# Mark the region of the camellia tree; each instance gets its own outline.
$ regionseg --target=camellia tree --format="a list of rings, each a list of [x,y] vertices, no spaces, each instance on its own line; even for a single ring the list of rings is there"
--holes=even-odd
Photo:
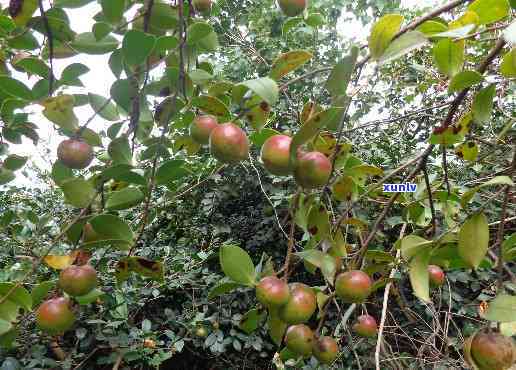
[[[16,271],[23,259],[23,274],[0,274],[0,353],[6,357],[1,368],[99,368],[107,364],[115,370],[139,360],[141,366],[156,367],[168,359],[172,368],[199,368],[173,362],[177,352],[203,346],[219,354],[230,342],[237,353],[254,333],[266,330],[267,351],[257,339],[248,347],[267,359],[255,367],[327,368],[331,366],[357,368],[470,368],[484,370],[510,369],[516,360],[516,291],[515,272],[516,250],[514,184],[516,165],[515,115],[516,41],[515,2],[507,0],[455,0],[420,12],[378,2],[315,1],[295,0],[227,2],[166,0],[11,0],[0,16],[0,141],[2,198],[1,233],[7,256],[1,260],[5,271]],[[172,317],[187,314],[170,310],[153,329],[151,321],[162,315],[152,312],[152,302],[190,270],[170,261],[181,253],[158,240],[179,234],[181,227],[170,229],[171,209],[185,217],[204,211],[179,200],[209,183],[212,197],[201,202],[205,207],[213,204],[218,187],[233,188],[255,175],[276,232],[275,258],[260,258],[234,240],[211,232],[206,249],[217,252],[224,279],[195,284],[210,289],[206,302],[244,293],[246,306],[227,343],[216,319],[209,330],[195,318],[187,325]],[[37,144],[43,123],[33,123],[36,106],[61,137],[50,174],[51,199],[9,186],[29,159],[16,153],[16,145],[28,138]],[[116,79],[107,98],[87,91],[71,92],[71,87],[83,87],[80,77],[90,70],[85,64],[69,62],[58,77],[55,64],[81,55],[109,55],[108,67]],[[465,332],[453,320],[452,289],[463,281],[473,283],[483,273],[491,291],[473,309],[477,316]],[[349,13],[370,29],[366,44],[342,43],[336,34],[338,19],[345,19]],[[404,332],[393,312],[404,313],[409,324],[419,308],[433,320],[423,333]],[[90,32],[76,33],[68,12],[95,5]],[[395,350],[396,334],[390,328],[399,326],[416,350]],[[415,309],[408,308],[402,285],[408,280]],[[28,354],[31,342],[44,343],[43,355]],[[201,368],[247,368],[231,361]],[[100,326],[91,337],[78,325],[82,322]],[[208,252],[201,250],[195,266],[209,263]],[[94,114],[80,118],[76,110],[89,105]],[[194,289],[182,307],[197,307]],[[127,313],[128,297],[141,307],[132,314]],[[230,308],[220,305],[214,316],[223,317]],[[102,122],[103,129],[92,130],[94,120]],[[180,323],[176,332],[166,322]]]

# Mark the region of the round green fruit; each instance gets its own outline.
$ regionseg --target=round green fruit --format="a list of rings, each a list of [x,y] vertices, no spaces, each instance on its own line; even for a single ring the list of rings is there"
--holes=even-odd
[[[75,314],[71,311],[69,299],[62,297],[48,299],[39,306],[36,312],[36,323],[39,328],[49,334],[54,335],[60,334],[68,330],[73,326],[75,319]]]
[[[204,338],[207,337],[208,333],[207,329],[203,326],[198,326],[195,331],[195,335],[200,338]]]
[[[211,10],[212,6],[212,1],[210,0],[193,0],[192,3],[193,6],[196,11],[202,14],[209,14]]]
[[[313,354],[316,359],[321,363],[326,364],[331,364],[336,358],[339,352],[339,348],[337,342],[331,337],[327,336],[323,336],[318,339],[314,344],[313,349]]]
[[[289,17],[294,17],[300,15],[306,9],[307,5],[307,0],[278,0],[278,4],[280,8],[285,15]]]
[[[372,338],[377,335],[377,325],[376,321],[373,316],[367,315],[362,315],[357,318],[357,320],[353,326],[353,331],[359,336]]]
[[[435,265],[428,265],[428,270],[429,276],[430,286],[435,287],[439,287],[443,285],[445,280],[445,275],[443,271],[439,266]]]
[[[276,277],[272,276],[267,276],[262,278],[256,288],[256,294],[258,301],[267,307],[274,307],[281,306],[287,303],[289,296],[289,288],[286,282]]]
[[[68,294],[72,296],[82,296],[92,291],[97,285],[97,274],[94,268],[90,265],[87,264],[82,266],[72,265],[61,271],[59,279],[59,286]]]
[[[312,288],[302,283],[294,283],[289,286],[290,293],[289,298],[286,304],[280,307],[279,314],[281,320],[288,324],[299,324],[308,321],[315,311],[316,309],[316,296]]]
[[[303,153],[298,155],[298,159],[294,171],[294,177],[298,185],[306,189],[313,189],[323,187],[328,181],[331,174],[332,165],[329,159],[323,154],[320,152],[314,151]]]
[[[57,149],[57,155],[60,161],[66,166],[73,169],[83,169],[89,166],[93,159],[94,155],[92,147],[87,143],[81,140],[73,139],[67,139],[60,143]]]
[[[372,288],[372,280],[367,274],[359,270],[353,270],[342,273],[337,276],[335,284],[336,293],[345,303],[362,303],[370,295]]]
[[[284,135],[275,135],[268,138],[264,143],[261,149],[261,159],[267,171],[274,175],[281,176],[286,176],[292,173],[292,170],[289,164],[290,160],[290,153],[291,137]]]
[[[234,164],[247,159],[249,154],[249,142],[246,134],[241,128],[232,123],[225,123],[219,125],[213,129],[210,135],[209,144],[211,154],[218,160],[223,163]]]
[[[212,131],[218,124],[217,120],[215,117],[208,115],[202,115],[200,116],[196,116],[194,120],[190,126],[190,135],[194,141],[200,144],[208,144],[209,142],[210,135]]]
[[[308,356],[312,353],[313,345],[315,340],[313,332],[309,327],[303,324],[297,324],[289,327],[286,332],[285,341],[286,347],[290,350],[300,355],[304,356]]]
[[[480,332],[476,334],[471,342],[470,351],[471,357],[475,364],[479,370],[505,370],[510,368],[513,364],[516,358],[516,348],[513,339],[505,336],[499,333],[494,333]]]

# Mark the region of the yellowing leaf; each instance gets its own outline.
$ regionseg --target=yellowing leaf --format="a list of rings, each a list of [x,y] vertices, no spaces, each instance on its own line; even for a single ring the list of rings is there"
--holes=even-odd
[[[270,78],[276,80],[280,79],[287,74],[299,68],[300,67],[312,58],[312,53],[305,50],[295,50],[283,54],[278,57],[274,62],[272,66],[271,70],[269,74]]]
[[[472,141],[468,141],[468,142],[461,144],[457,147],[455,151],[458,156],[463,159],[467,161],[475,161],[478,155],[479,151],[478,145],[474,142]]]
[[[75,99],[72,95],[59,95],[59,96],[46,99],[42,102],[44,108],[43,114],[47,119],[64,129],[72,132],[78,129],[78,120],[73,110]]]
[[[61,270],[66,268],[72,265],[76,259],[80,251],[76,250],[67,255],[49,255],[45,256],[43,260],[48,266],[58,270]]]

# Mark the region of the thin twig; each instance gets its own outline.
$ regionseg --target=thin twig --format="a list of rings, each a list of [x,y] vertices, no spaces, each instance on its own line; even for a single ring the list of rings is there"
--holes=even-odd
[[[425,161],[425,162],[422,169],[423,171],[425,183],[427,190],[429,201],[431,211],[432,219],[432,236],[434,236],[436,232],[437,226],[436,214],[433,199],[432,191],[430,182],[428,174],[427,161]]]
[[[383,301],[382,312],[379,328],[377,340],[376,344],[375,357],[376,370],[381,370],[380,365],[380,351],[387,310],[390,289],[392,285],[391,279],[392,280],[397,270],[397,265],[395,264],[391,271],[389,276],[389,280],[385,288]],[[407,224],[405,222],[402,226],[399,236],[399,240],[403,238]],[[395,263],[399,260],[401,253],[401,249],[397,249]]]
[[[295,225],[295,215],[300,194],[298,190],[294,196],[292,204],[290,208],[290,212],[291,222],[289,236],[287,253],[284,265],[282,269],[284,272],[283,280],[288,282],[289,272],[290,274],[289,267],[295,243],[294,237]]]
[[[448,176],[447,156],[446,147],[447,146],[443,145],[441,146],[442,150],[442,160],[444,176],[444,181],[446,185],[448,195],[452,194],[451,193],[451,188]]]

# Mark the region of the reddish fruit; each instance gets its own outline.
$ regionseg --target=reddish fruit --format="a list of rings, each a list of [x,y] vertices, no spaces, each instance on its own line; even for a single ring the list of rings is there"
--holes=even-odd
[[[205,14],[210,12],[211,10],[212,5],[212,1],[210,0],[193,0],[192,4],[197,12]]]
[[[72,265],[61,271],[59,279],[59,286],[68,294],[72,296],[82,296],[87,294],[97,286],[97,274],[94,268],[88,264],[80,266]]]
[[[370,295],[372,287],[372,280],[367,274],[359,270],[354,270],[342,273],[337,276],[335,284],[336,294],[347,303],[362,303]]]
[[[215,117],[207,115],[203,115],[201,116],[197,116],[194,120],[190,126],[190,135],[194,141],[200,144],[208,144],[209,142],[210,135],[212,131],[218,124],[217,120]]]
[[[75,320],[75,314],[71,311],[69,298],[59,297],[47,300],[40,305],[36,312],[36,322],[38,327],[49,334],[56,335],[64,332],[71,328]]]
[[[280,307],[279,315],[281,320],[288,324],[299,324],[308,321],[315,311],[316,309],[316,296],[312,288],[304,284],[298,283],[290,284],[290,295],[286,304]]]
[[[316,359],[321,363],[326,364],[331,364],[336,358],[339,352],[339,348],[337,342],[331,337],[327,336],[323,336],[318,339],[314,344],[313,349],[313,354]]]
[[[239,127],[232,123],[225,123],[219,125],[213,129],[210,135],[209,145],[211,154],[217,159],[222,162],[232,164],[237,163],[248,158],[249,152],[249,141],[244,131]]]
[[[290,157],[290,153],[291,137],[284,135],[274,135],[267,139],[264,143],[261,149],[261,159],[267,171],[274,175],[283,176],[289,175],[292,171],[289,165]]]
[[[290,17],[294,17],[300,15],[304,11],[307,6],[307,0],[278,0],[278,4],[280,8],[285,15]]]
[[[60,161],[66,166],[73,169],[83,169],[89,166],[93,159],[94,155],[92,147],[87,143],[81,140],[75,139],[67,139],[60,143],[57,149],[57,155]]]
[[[443,271],[439,266],[435,265],[429,265],[428,268],[429,277],[430,285],[433,287],[439,287],[443,285],[445,280],[445,275]]]
[[[272,276],[267,276],[262,278],[256,288],[256,294],[258,301],[262,303],[265,307],[281,306],[287,303],[289,296],[289,288],[286,282],[276,277]]]
[[[470,351],[471,357],[477,367],[481,370],[504,370],[509,369],[516,359],[516,348],[513,339],[505,336],[499,333],[494,333],[480,332],[476,334],[471,342]]]
[[[93,242],[97,242],[95,241],[101,240],[101,236],[95,231],[90,223],[86,223],[83,228],[83,230],[82,239],[84,243]]]
[[[331,173],[332,165],[328,158],[320,152],[314,151],[312,152],[308,152],[298,155],[298,160],[294,170],[294,176],[297,183],[304,188],[309,189],[315,189],[324,186],[328,181]]]
[[[307,326],[303,324],[300,324],[291,326],[287,329],[285,339],[285,343],[288,349],[300,355],[308,356],[312,353],[313,345],[315,340],[314,335],[311,329]]]
[[[377,325],[376,321],[373,316],[367,315],[362,315],[357,318],[357,320],[353,326],[354,332],[360,336],[365,337],[375,337],[377,333]]]

